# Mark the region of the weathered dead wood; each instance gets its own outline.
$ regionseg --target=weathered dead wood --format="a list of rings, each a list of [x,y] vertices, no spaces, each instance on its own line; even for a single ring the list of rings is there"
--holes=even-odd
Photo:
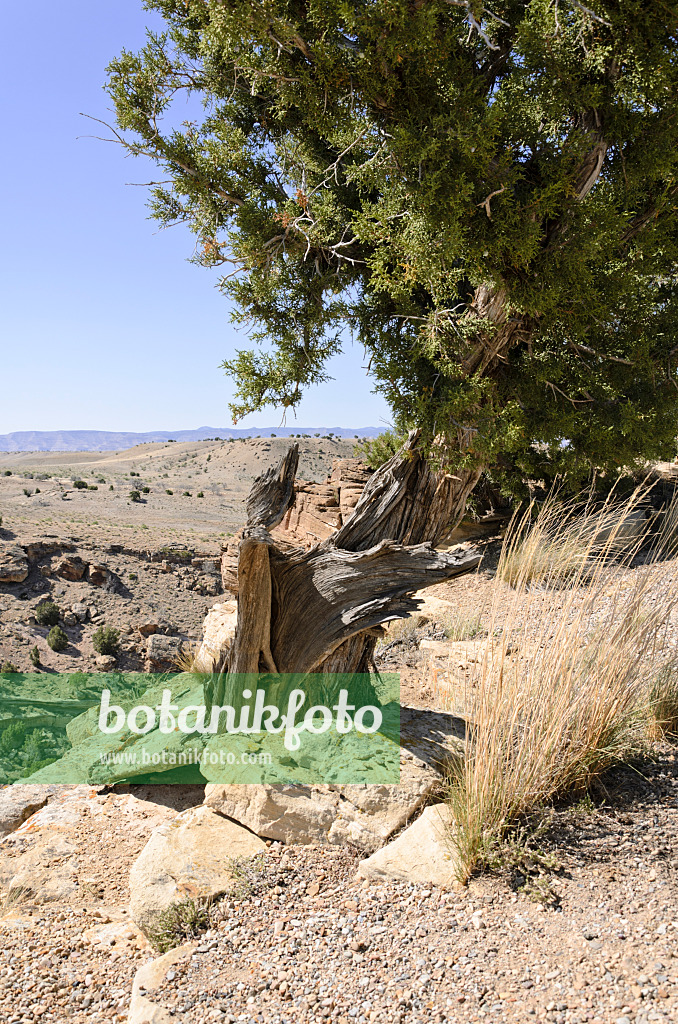
[[[353,551],[366,550],[385,538],[406,545],[428,542],[436,545],[449,533],[463,513],[467,498],[480,476],[480,470],[465,470],[455,475],[433,472],[417,448],[419,437],[419,431],[412,431],[402,449],[378,470],[368,481],[352,515],[331,539],[335,547]]]
[[[271,530],[281,522],[294,496],[294,482],[297,470],[299,457],[299,444],[293,444],[277,466],[269,468],[254,481],[246,501],[248,520],[248,527],[261,527]]]
[[[480,555],[437,553],[429,543],[406,548],[389,541],[384,541],[367,551],[352,552],[336,548],[332,542],[326,542],[310,550],[282,556],[270,548],[274,611],[271,629],[271,648],[278,670],[284,673],[317,671],[323,662],[347,639],[392,619],[404,616],[417,609],[419,603],[410,596],[416,590],[470,571],[479,564]],[[356,650],[352,657],[361,660]]]
[[[272,542],[269,533],[262,527],[248,528],[241,543],[238,568],[239,590],[237,628],[229,659],[229,673],[257,673],[262,669],[273,673],[277,671],[270,644],[272,588],[269,549]]]

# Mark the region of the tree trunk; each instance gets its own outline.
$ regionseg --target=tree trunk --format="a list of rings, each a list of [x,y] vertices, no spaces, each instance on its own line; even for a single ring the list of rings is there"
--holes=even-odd
[[[417,449],[418,433],[413,431],[403,449],[371,477],[352,515],[333,536],[308,550],[279,546],[269,532],[282,519],[293,498],[293,484],[298,462],[298,447],[293,445],[278,466],[256,479],[247,501],[248,521],[239,546],[237,568],[238,616],[236,632],[225,669],[228,676],[240,673],[364,673],[370,670],[375,643],[383,631],[382,624],[417,610],[418,602],[412,595],[420,589],[471,571],[481,560],[477,553],[441,553],[433,548],[455,526],[480,475],[480,470],[465,470],[456,475],[432,472]],[[208,683],[207,704],[222,702],[229,683],[223,675]]]

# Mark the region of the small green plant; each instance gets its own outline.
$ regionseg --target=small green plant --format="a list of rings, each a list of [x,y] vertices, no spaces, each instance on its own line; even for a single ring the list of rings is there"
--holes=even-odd
[[[50,649],[56,652],[59,652],[65,649],[68,645],[69,641],[67,635],[59,625],[55,625],[50,630],[47,637],[47,642]]]
[[[173,493],[174,493],[172,489],[166,489],[166,492],[164,492],[168,495],[173,495]]]
[[[91,485],[88,485],[87,489],[91,491],[97,491],[98,489],[98,485],[94,484],[89,484]]]
[[[13,663],[9,661],[4,661],[0,667],[0,674],[14,674],[18,672],[17,667]]]
[[[109,485],[109,491],[113,491],[114,490],[114,486],[112,485],[113,484]]]
[[[39,494],[41,493],[40,488],[37,488],[37,486],[34,492],[35,494]]]
[[[103,625],[98,627],[92,638],[92,643],[96,652],[103,655],[115,655],[119,647],[120,635],[119,631],[112,627]]]
[[[5,476],[10,476],[12,475],[12,471],[8,470],[5,470],[4,473]]]
[[[87,489],[87,483],[83,480],[77,479],[73,481],[72,487],[76,489]]]
[[[142,501],[141,496],[139,490],[136,489],[129,492],[129,497],[130,501],[137,503]]]
[[[162,954],[186,941],[196,937],[200,932],[207,929],[211,922],[211,908],[209,902],[188,899],[173,904],[156,916],[153,926],[148,932],[148,937],[153,946]]]
[[[147,494],[150,493],[150,487],[148,486],[144,486],[140,489],[143,494]]]
[[[61,616],[61,611],[58,605],[50,599],[36,606],[34,613],[37,623],[42,626],[53,626],[57,625]]]
[[[31,650],[29,655],[31,663],[36,668],[40,666],[40,653],[36,644]]]
[[[203,498],[204,497],[204,493],[203,491],[199,491],[197,494],[198,499],[199,498]]]
[[[182,495],[183,496],[188,496],[188,497],[192,496],[190,491],[184,491]]]
[[[101,484],[105,484],[106,482],[105,478],[100,476],[101,477],[97,477],[97,483]]]
[[[32,493],[32,491],[31,490],[27,488],[23,488],[23,493],[26,497],[30,497]]]
[[[135,572],[129,572],[128,574],[128,578],[132,581],[137,581],[138,579],[138,574]]]

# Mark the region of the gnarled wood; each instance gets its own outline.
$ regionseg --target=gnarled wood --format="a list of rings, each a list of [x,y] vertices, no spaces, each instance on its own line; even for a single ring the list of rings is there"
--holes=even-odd
[[[261,527],[271,530],[281,522],[294,497],[294,482],[297,470],[299,457],[299,444],[293,444],[277,466],[270,468],[255,479],[246,501],[248,520],[248,527]]]
[[[238,571],[239,585],[238,617],[235,637],[229,659],[229,673],[257,673],[262,669],[275,673],[277,669],[270,647],[271,623],[271,605],[272,589],[269,550],[272,542],[269,534],[262,526],[247,529],[240,546]]]
[[[315,672],[340,644],[359,633],[373,629],[385,621],[404,616],[417,609],[418,601],[410,596],[416,590],[470,571],[480,563],[480,556],[436,552],[429,543],[406,548],[389,541],[383,541],[371,549],[357,552],[342,550],[329,541],[309,550],[281,557],[271,548],[271,568],[274,614],[272,618],[271,647],[279,672]]]

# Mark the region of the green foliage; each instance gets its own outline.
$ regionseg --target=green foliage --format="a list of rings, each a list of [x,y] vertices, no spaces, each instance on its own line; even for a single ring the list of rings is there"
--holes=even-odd
[[[199,491],[196,496],[199,498],[203,498],[204,497],[204,493],[203,491]]]
[[[88,485],[87,489],[91,491],[97,491],[98,489],[98,485],[94,484],[89,484],[91,485]],[[37,491],[36,489],[36,493],[38,493]]]
[[[229,264],[220,284],[254,344],[223,364],[238,386],[232,410],[236,419],[270,404],[293,409],[307,387],[328,379],[327,365],[349,334],[365,347],[376,389],[389,401],[398,434],[418,425],[439,461],[451,467],[487,464],[505,482],[567,474],[575,481],[595,466],[610,468],[671,453],[678,426],[676,395],[678,127],[674,106],[678,80],[673,23],[663,8],[631,0],[552,4],[539,0],[499,0],[490,8],[441,0],[303,4],[294,0],[148,0],[147,7],[163,16],[167,26],[137,54],[125,51],[109,67],[108,91],[114,103],[120,137],[130,152],[157,161],[163,180],[151,192],[151,212],[162,224],[187,223],[197,235],[197,262],[214,269]],[[180,125],[186,95],[204,100],[204,114]]]
[[[165,493],[170,496],[174,493],[172,489],[166,489]]]
[[[107,655],[115,655],[119,648],[120,635],[119,631],[112,627],[101,625],[95,632],[92,637],[92,642],[94,649],[98,654]]]
[[[9,661],[4,661],[0,667],[0,674],[13,674],[17,673],[18,669],[13,663]]]
[[[40,653],[36,644],[31,650],[29,655],[31,663],[36,668],[40,666]]]
[[[188,496],[188,497],[192,496],[190,491],[184,491],[183,493],[182,491],[182,496]]]
[[[12,475],[12,471],[10,470],[5,470],[4,473],[5,476],[10,476]]]
[[[142,501],[140,491],[135,489],[129,492],[129,497],[130,501],[137,503]]]
[[[87,483],[83,480],[77,479],[73,481],[73,488],[78,489],[87,489]]]
[[[396,454],[406,440],[406,434],[388,431],[373,439],[365,438],[354,446],[354,454],[369,466],[376,469]]]
[[[31,490],[27,488],[23,488],[23,493],[26,497],[30,497],[32,493],[32,491]]]
[[[189,941],[208,928],[210,923],[210,906],[208,902],[202,900],[196,901],[187,899],[172,904],[165,910],[156,915],[151,928],[148,932],[148,937],[151,943],[160,954],[164,953],[184,942]]]
[[[143,486],[141,489],[141,493],[146,494],[150,493],[150,489],[151,490],[149,486]]]
[[[69,641],[67,635],[59,625],[54,625],[50,630],[47,637],[47,643],[52,651],[59,652],[65,649],[68,645]]]
[[[61,611],[58,605],[51,600],[47,600],[38,605],[35,609],[34,614],[37,623],[42,626],[53,626],[58,623],[61,615]]]

